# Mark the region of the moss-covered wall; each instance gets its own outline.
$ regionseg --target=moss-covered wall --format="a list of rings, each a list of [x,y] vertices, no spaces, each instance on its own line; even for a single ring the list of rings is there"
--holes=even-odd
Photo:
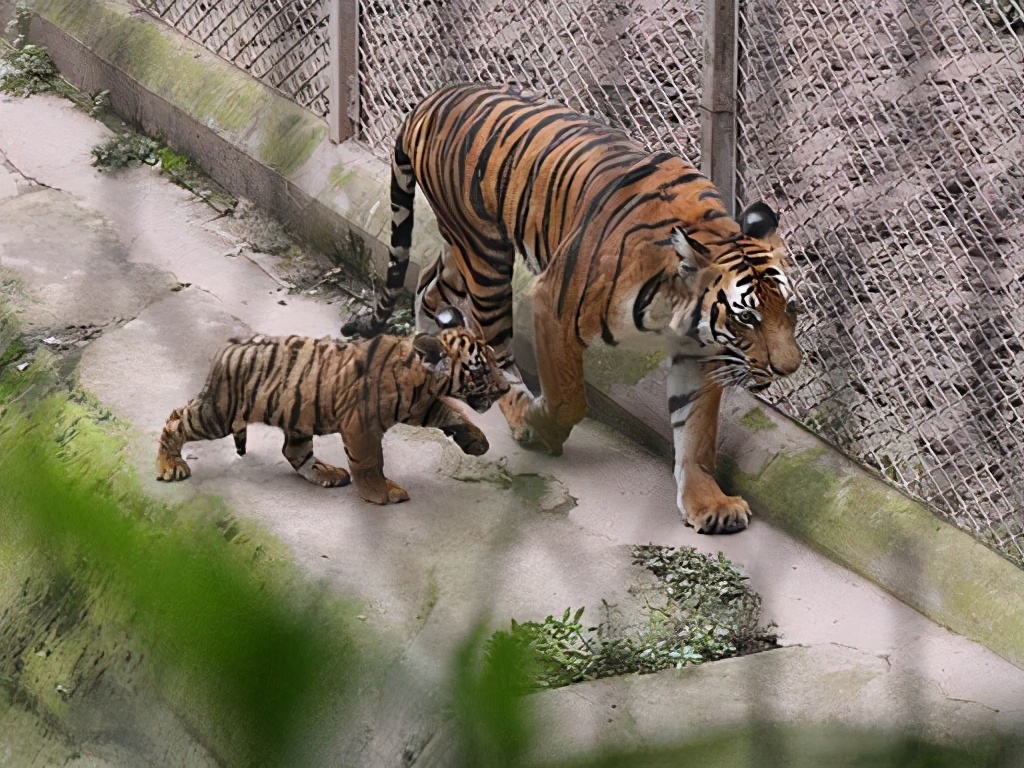
[[[29,4],[33,11],[89,46],[93,53],[142,84],[150,91],[213,130],[231,135],[258,160],[284,175],[289,175],[308,161],[315,148],[327,135],[327,123],[212,55],[196,55],[195,49],[127,3],[116,0],[32,0]]]
[[[924,507],[842,460],[824,446],[778,451],[767,455],[761,467],[753,471],[740,469],[736,461],[727,456],[720,461],[720,477],[727,492],[742,494],[759,515],[808,542],[835,561],[871,579],[940,624],[989,647],[1019,667],[1024,668],[1024,572],[965,533],[938,518]],[[758,408],[741,419],[739,429],[748,441],[777,424]],[[787,431],[798,429],[793,425],[786,425]]]

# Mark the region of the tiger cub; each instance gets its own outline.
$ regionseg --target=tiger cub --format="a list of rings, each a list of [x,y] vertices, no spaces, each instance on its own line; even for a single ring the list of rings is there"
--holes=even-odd
[[[172,412],[162,431],[156,463],[157,480],[175,481],[190,477],[190,468],[180,455],[183,445],[189,441],[218,439],[232,433],[238,454],[245,455],[246,425],[260,422],[281,428],[285,434],[283,454],[305,480],[327,487],[346,486],[351,480],[362,498],[375,504],[396,503],[410,499],[406,491],[383,474],[382,437],[394,423],[436,427],[452,438],[466,454],[481,455],[490,447],[482,431],[466,419],[452,398],[462,400],[481,413],[510,390],[491,349],[468,330],[459,311],[450,308],[439,313],[441,329],[437,335],[419,334],[413,338],[384,335],[355,343],[326,338],[256,336],[232,340],[217,354],[203,390],[187,405]],[[350,471],[320,461],[314,456],[312,436],[339,433],[345,446]]]

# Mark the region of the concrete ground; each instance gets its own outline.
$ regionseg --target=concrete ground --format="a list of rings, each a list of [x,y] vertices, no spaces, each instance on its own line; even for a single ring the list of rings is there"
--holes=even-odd
[[[702,537],[684,526],[675,508],[670,466],[597,421],[584,420],[557,459],[523,451],[513,443],[497,408],[477,419],[492,443],[486,457],[466,457],[437,432],[397,428],[385,438],[386,469],[413,497],[407,504],[381,508],[361,502],[352,489],[317,489],[295,476],[280,453],[281,435],[272,429],[251,429],[248,456],[238,458],[229,440],[188,446],[193,478],[170,486],[151,479],[157,437],[168,413],[199,391],[212,352],[231,334],[247,331],[320,335],[336,333],[343,310],[312,295],[288,294],[268,257],[247,253],[242,240],[206,205],[146,167],[108,175],[91,167],[90,149],[109,135],[102,125],[56,97],[0,98],[0,267],[16,272],[36,300],[22,314],[29,332],[56,345],[81,349],[78,375],[83,386],[139,431],[131,458],[151,493],[179,502],[201,492],[220,495],[240,514],[259,520],[286,543],[311,580],[363,601],[367,621],[393,638],[399,660],[363,720],[325,749],[338,765],[399,765],[408,754],[428,765],[439,723],[424,715],[445,677],[454,645],[481,615],[500,626],[583,606],[595,621],[604,599],[627,613],[636,606],[629,589],[643,577],[630,562],[629,545],[651,543],[724,553],[747,573],[786,649],[647,677],[611,679],[574,686],[533,698],[545,727],[541,756],[573,755],[599,744],[638,744],[678,738],[759,718],[892,728],[917,724],[930,735],[953,740],[989,728],[1016,729],[1024,720],[1024,672],[986,649],[938,626],[887,594],[760,520],[734,537]],[[337,437],[318,439],[317,452],[327,461],[345,465]]]

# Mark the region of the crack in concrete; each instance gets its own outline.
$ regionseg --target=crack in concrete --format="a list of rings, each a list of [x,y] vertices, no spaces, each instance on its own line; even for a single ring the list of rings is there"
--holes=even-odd
[[[951,702],[967,703],[979,706],[994,713],[1000,713],[999,709],[975,700],[951,696],[945,691],[940,681],[936,680],[935,679],[934,684],[944,699]]]
[[[54,352],[68,352],[82,349],[92,342],[100,338],[108,331],[122,327],[135,318],[133,317],[118,315],[100,323],[93,323],[69,324],[60,329],[50,328],[44,328],[36,330],[27,335],[26,339],[35,346],[42,345]]]
[[[37,186],[48,189],[57,189],[27,174],[17,167],[9,158],[6,153],[0,152],[0,164],[12,174],[16,174],[26,181]]]

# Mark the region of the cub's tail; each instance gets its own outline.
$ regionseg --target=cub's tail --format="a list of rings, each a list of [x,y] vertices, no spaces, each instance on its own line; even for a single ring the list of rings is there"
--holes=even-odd
[[[413,206],[416,182],[410,157],[403,148],[403,132],[398,132],[392,157],[391,192],[390,191],[392,216],[391,243],[385,290],[378,295],[375,306],[352,317],[341,328],[341,335],[348,336],[373,337],[383,331],[403,287],[408,266],[414,218]]]

